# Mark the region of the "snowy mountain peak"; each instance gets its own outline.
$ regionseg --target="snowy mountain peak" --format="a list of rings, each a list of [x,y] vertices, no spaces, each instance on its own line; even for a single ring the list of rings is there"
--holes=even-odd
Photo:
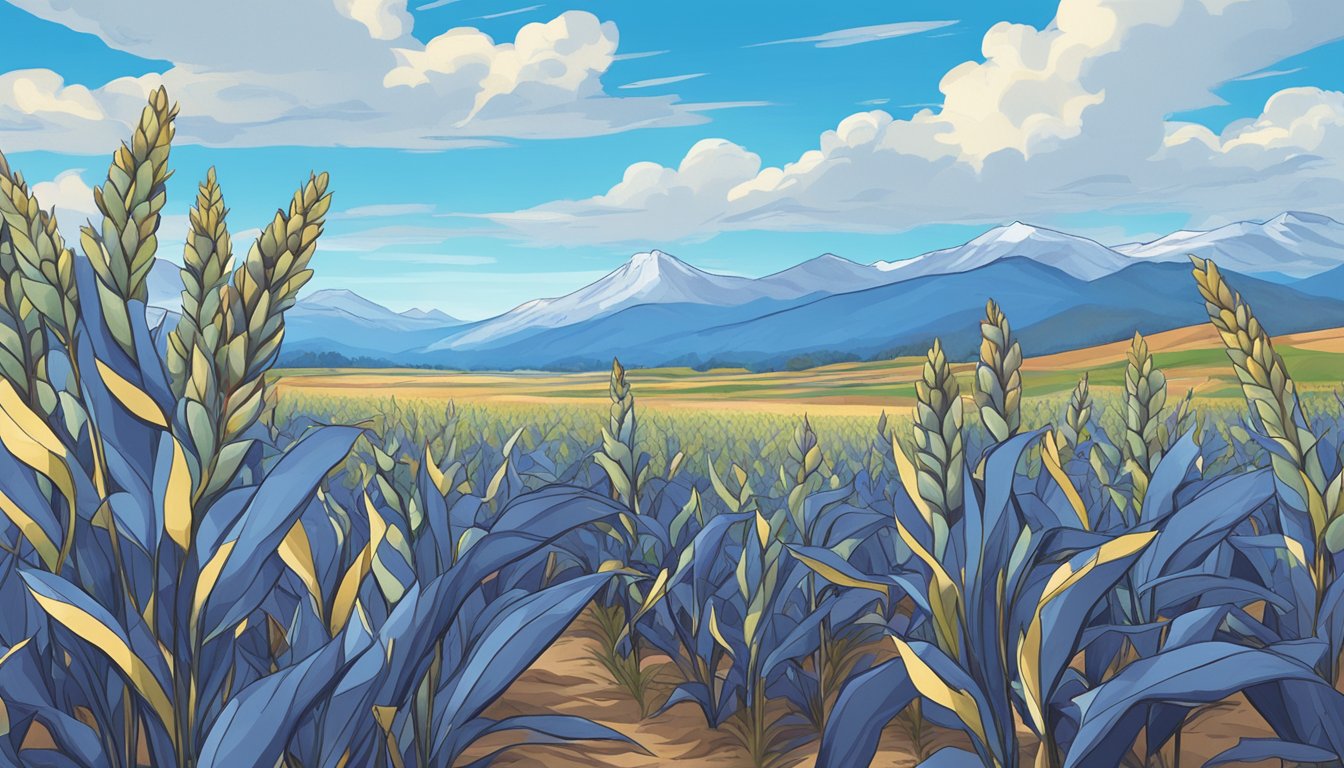
[[[1212,258],[1223,269],[1250,275],[1281,276],[1298,279],[1322,273],[1344,263],[1344,225],[1326,215],[1289,211],[1261,223],[1251,221],[1237,222],[1205,232],[1183,230],[1147,243],[1119,248],[1130,258],[1152,261],[1183,261],[1191,254],[1204,258]]]
[[[634,255],[624,264],[592,284],[561,297],[530,301],[430,348],[470,349],[520,332],[567,326],[641,304],[698,304],[716,306],[734,306],[765,298],[793,298],[804,294],[794,287],[736,276],[715,274],[698,269],[665,252],[656,249]]]
[[[612,278],[618,275],[627,277],[635,284],[649,284],[669,274],[694,275],[703,273],[668,253],[656,249],[648,252],[637,253],[622,267],[612,274]]]
[[[1292,211],[1287,211],[1270,220],[1267,224],[1295,224],[1321,226],[1344,226],[1338,221],[1326,215],[1306,212]]]
[[[990,230],[962,246],[936,251],[903,261],[876,263],[878,269],[895,274],[893,278],[901,280],[930,275],[964,272],[986,266],[1002,259],[1020,257],[1044,264],[1085,280],[1092,280],[1122,269],[1130,263],[1126,257],[1092,240],[1019,222],[1015,222]]]
[[[397,314],[384,307],[361,296],[353,291],[346,289],[325,289],[316,291],[300,300],[299,305],[309,309],[321,307],[342,311],[364,318],[380,317]]]
[[[1015,220],[1009,225],[993,229],[976,240],[983,239],[996,240],[1002,242],[1022,242],[1037,236],[1041,234],[1041,230],[1033,226]]]

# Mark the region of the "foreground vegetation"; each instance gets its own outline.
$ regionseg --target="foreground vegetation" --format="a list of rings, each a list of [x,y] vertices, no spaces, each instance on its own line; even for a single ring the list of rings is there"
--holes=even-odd
[[[596,661],[643,718],[692,706],[708,728],[731,732],[755,766],[783,764],[812,742],[822,768],[868,765],[886,728],[902,730],[929,766],[1054,766],[1179,765],[1186,726],[1234,694],[1249,700],[1272,738],[1246,738],[1205,765],[1270,759],[1336,766],[1344,757],[1344,578],[1338,406],[1318,396],[1305,409],[1284,357],[1212,263],[1196,262],[1193,276],[1245,400],[1202,411],[1175,393],[1144,338],[1136,336],[1104,403],[1084,378],[1053,397],[1023,402],[1031,382],[1008,318],[988,304],[978,362],[959,377],[937,343],[915,369],[910,409],[818,427],[809,420],[721,413],[648,419],[622,366],[612,365],[601,412],[576,406],[545,424],[527,423],[529,413],[385,402],[363,414],[347,400],[276,399],[266,377],[283,337],[283,314],[305,282],[330,203],[325,175],[311,177],[235,265],[222,193],[212,174],[200,184],[185,255],[182,320],[154,330],[144,320],[145,279],[155,256],[175,109],[159,90],[97,193],[101,225],[86,227],[77,256],[19,176],[0,159],[0,513],[0,703],[0,762],[25,766],[485,766],[512,746],[598,740],[640,751],[627,734],[561,711],[498,716],[489,708],[581,614],[593,631]],[[932,752],[927,732],[959,731],[957,743]]]

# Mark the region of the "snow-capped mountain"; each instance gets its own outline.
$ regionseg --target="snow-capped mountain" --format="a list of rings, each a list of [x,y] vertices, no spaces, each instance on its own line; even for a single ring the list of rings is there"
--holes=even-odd
[[[413,308],[400,313],[404,317],[419,320],[425,320],[437,322],[446,325],[460,325],[463,321],[437,309],[431,309],[427,310],[419,308]]]
[[[292,325],[295,320],[330,321],[339,321],[392,330],[416,330],[428,328],[445,328],[461,323],[449,316],[435,317],[427,314],[415,315],[396,312],[361,296],[349,289],[325,289],[301,297],[287,314],[287,321]]]
[[[716,274],[693,267],[662,251],[642,252],[592,284],[562,297],[533,300],[486,321],[463,323],[436,308],[395,312],[348,290],[319,290],[301,298],[287,315],[286,353],[327,352],[407,363],[483,368],[597,366],[614,354],[640,365],[723,363],[773,366],[799,357],[819,360],[916,350],[935,332],[948,341],[973,341],[985,296],[1003,302],[1035,348],[1065,349],[1198,322],[1204,313],[1185,281],[1187,253],[1215,259],[1238,289],[1256,297],[1256,307],[1277,329],[1308,330],[1344,324],[1344,224],[1323,215],[1289,212],[1262,222],[1241,222],[1206,232],[1180,231],[1148,243],[1107,247],[1090,239],[1018,222],[993,229],[963,245],[904,260],[864,265],[828,253],[760,278]],[[150,273],[150,303],[157,318],[180,306],[181,281],[176,264],[160,260]]]
[[[1213,259],[1224,269],[1254,275],[1280,275],[1298,279],[1322,273],[1344,263],[1344,224],[1324,215],[1298,212],[1287,212],[1264,222],[1238,222],[1207,232],[1179,231],[1148,243],[1117,246],[1115,250],[1133,259],[1149,261],[1185,261],[1190,254]]]
[[[691,266],[662,251],[655,250],[635,255],[625,264],[588,286],[562,297],[532,300],[432,346],[430,350],[475,348],[526,331],[567,326],[636,305],[678,303],[720,306],[735,306],[762,299],[788,299],[803,295],[800,287],[742,277],[709,273]]]
[[[1092,280],[1115,272],[1133,263],[1123,255],[1092,240],[1018,222],[995,228],[961,246],[931,252],[906,260],[890,262],[880,261],[874,266],[888,274],[888,282],[932,275],[964,272],[986,266],[1002,259],[1016,257],[1027,258],[1084,280]]]
[[[833,254],[827,253],[782,271],[760,278],[757,282],[800,296],[816,293],[843,293],[892,282],[892,277],[877,266],[860,264]]]

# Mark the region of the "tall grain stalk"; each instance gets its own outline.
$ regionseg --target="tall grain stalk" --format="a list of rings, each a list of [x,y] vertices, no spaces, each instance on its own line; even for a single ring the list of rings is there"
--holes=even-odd
[[[1124,409],[1124,440],[1122,446],[1122,457],[1134,481],[1136,507],[1146,493],[1147,485],[1163,454],[1162,413],[1166,399],[1166,382],[1164,373],[1156,367],[1147,343],[1142,334],[1136,332],[1127,355],[1123,401]]]
[[[1055,432],[1061,450],[1075,451],[1088,434],[1088,427],[1093,407],[1090,391],[1088,375],[1084,374],[1071,393],[1062,424]]]
[[[992,299],[986,304],[986,316],[980,325],[982,338],[975,378],[974,397],[982,421],[995,442],[1004,442],[1019,432],[1021,419],[1020,412],[1022,389],[1020,370],[1022,362],[1022,351],[1012,333],[1007,317]]]
[[[47,343],[48,331],[68,349],[71,331],[77,318],[77,292],[74,284],[73,253],[66,247],[58,229],[55,215],[42,210],[20,173],[11,170],[4,155],[0,152],[0,273],[3,277],[2,319],[7,332],[0,336],[0,347],[3,351],[0,371],[27,403],[40,413],[51,414],[57,409],[56,388],[47,375]]]
[[[613,358],[609,388],[610,405],[608,425],[603,429],[602,448],[595,456],[595,460],[605,471],[611,484],[611,497],[625,506],[632,515],[639,515],[639,487],[642,479],[637,440],[637,425],[634,396],[626,379],[626,371],[618,359]],[[629,534],[634,535],[634,521],[625,521]]]
[[[265,374],[278,354],[284,334],[283,314],[295,303],[298,293],[313,275],[309,266],[331,205],[327,173],[313,175],[293,196],[287,211],[278,210],[231,276],[230,284],[219,287],[218,309],[213,316],[184,322],[197,324],[198,331],[179,325],[179,333],[192,336],[200,356],[193,355],[190,380],[184,384],[186,422],[193,442],[210,449],[200,454],[200,476],[194,490],[194,500],[206,504],[224,490],[233,479],[251,443],[247,433],[257,421],[265,405]],[[195,273],[191,280],[218,284],[214,271],[221,268],[229,242],[223,219],[223,202],[206,183],[204,211],[198,198],[198,215],[193,221],[192,238],[198,248],[211,248],[209,255],[199,254],[201,266],[187,268]],[[207,290],[201,294],[202,305],[214,303]]]
[[[928,521],[934,530],[936,555],[945,547],[948,521],[959,512],[963,504],[965,459],[962,433],[964,417],[959,385],[945,356],[940,340],[936,339],[926,357],[921,380],[916,382],[917,402],[914,427],[914,470],[917,475],[918,492],[933,519]],[[904,463],[904,455],[899,445],[893,448],[899,465]]]
[[[169,100],[166,90],[161,87],[153,92],[129,143],[124,143],[115,154],[105,183],[94,190],[94,201],[102,216],[101,228],[96,229],[90,224],[81,228],[81,242],[96,274],[104,319],[111,334],[129,357],[135,358],[128,301],[146,302],[148,294],[148,278],[156,253],[160,212],[166,200],[166,182],[169,177],[168,162],[177,109]]]
[[[183,282],[181,319],[168,337],[167,360],[175,395],[182,397],[190,384],[195,384],[194,401],[212,403],[218,389],[212,377],[211,386],[203,387],[204,382],[193,382],[193,366],[212,366],[223,344],[222,309],[228,296],[226,288],[233,265],[232,241],[227,224],[228,213],[213,167],[199,186],[195,204],[190,213],[190,227],[183,255],[184,266],[179,272]]]
[[[1270,336],[1238,293],[1232,292],[1214,261],[1192,257],[1194,278],[1202,295],[1210,322],[1219,333],[1242,387],[1243,395],[1254,414],[1259,430],[1279,449],[1271,452],[1272,469],[1278,482],[1297,497],[1290,501],[1309,517],[1315,542],[1311,574],[1316,590],[1316,613],[1319,614],[1326,590],[1334,581],[1336,575],[1327,537],[1344,516],[1344,502],[1341,498],[1342,474],[1328,479],[1320,454],[1320,442],[1304,416],[1294,383]],[[1330,659],[1330,682],[1336,679],[1338,659]]]
[[[634,396],[626,377],[626,371],[619,359],[613,358],[609,387],[610,406],[608,423],[602,430],[602,446],[593,459],[606,472],[611,488],[611,497],[626,509],[620,518],[625,531],[627,544],[626,563],[634,563],[642,558],[639,528],[635,518],[640,514],[640,490],[647,464],[639,450]],[[599,642],[596,658],[637,703],[643,717],[649,713],[652,689],[659,668],[645,668],[636,627],[639,616],[660,597],[651,590],[647,595],[639,593],[639,580],[617,577],[611,584],[606,598],[593,606]],[[648,607],[636,611],[629,597]]]

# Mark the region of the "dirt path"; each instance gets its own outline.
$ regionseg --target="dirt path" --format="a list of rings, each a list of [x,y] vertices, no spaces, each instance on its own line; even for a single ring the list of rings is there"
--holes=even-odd
[[[582,620],[545,653],[486,714],[495,718],[524,714],[558,713],[582,716],[616,729],[647,749],[648,755],[630,747],[594,743],[571,746],[527,746],[504,754],[494,765],[510,768],[657,768],[668,765],[711,768],[750,768],[751,762],[728,726],[717,730],[708,728],[698,708],[692,703],[679,704],[659,716],[641,720],[632,699],[612,682],[605,670],[592,656],[595,645],[581,630]],[[1271,735],[1254,710],[1239,696],[1188,726],[1184,734],[1182,765],[1198,765],[1245,737],[1263,737]],[[909,736],[899,723],[888,726],[872,768],[909,768],[918,764]],[[810,768],[815,760],[817,744],[814,740],[777,764],[782,768]],[[960,734],[941,732],[929,726],[928,754],[944,746],[965,743]],[[1022,731],[1022,765],[1033,766],[1036,746],[1029,732]],[[475,759],[508,740],[493,740],[477,745],[466,757]]]
[[[511,768],[656,768],[669,765],[712,768],[750,768],[751,762],[730,728],[708,729],[702,714],[693,703],[682,703],[655,717],[640,720],[637,707],[624,691],[613,684],[604,668],[591,656],[596,645],[581,632],[572,630],[548,650],[486,714],[494,718],[548,712],[583,716],[623,732],[652,753],[643,754],[633,748],[599,744],[582,744],[574,747],[528,746],[506,753],[495,765]],[[908,738],[897,725],[888,728],[872,768],[907,768],[918,763]],[[815,740],[777,764],[783,768],[812,766],[817,746]],[[928,736],[929,751],[962,741],[957,734],[937,733]],[[479,746],[470,753],[474,758],[505,742],[497,741]],[[670,669],[666,674],[669,679],[676,673]]]

